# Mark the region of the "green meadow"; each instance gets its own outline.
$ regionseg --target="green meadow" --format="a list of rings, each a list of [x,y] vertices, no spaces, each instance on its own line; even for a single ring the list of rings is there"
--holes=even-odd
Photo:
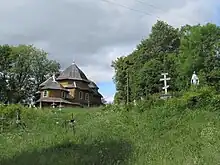
[[[211,102],[204,97],[208,92],[202,93],[193,93],[186,95],[180,99],[172,99],[166,102],[162,101],[141,102],[137,105],[128,107],[121,105],[110,105],[101,108],[85,109],[64,109],[60,112],[49,109],[42,110],[26,109],[20,107],[22,120],[26,125],[26,129],[18,128],[12,126],[5,128],[4,132],[0,134],[0,165],[7,165],[81,165],[115,165],[119,164],[126,165],[190,165],[194,164],[205,165],[215,165],[220,164],[220,113],[216,107],[218,104],[218,99],[211,98],[217,102]],[[75,126],[75,132],[69,127],[64,127],[63,122],[72,118],[72,113],[76,121]],[[9,107],[2,111],[8,116],[12,116],[17,106]],[[204,104],[198,104],[198,100],[202,101]],[[9,114],[9,109],[13,112]],[[10,120],[14,121],[13,116]]]

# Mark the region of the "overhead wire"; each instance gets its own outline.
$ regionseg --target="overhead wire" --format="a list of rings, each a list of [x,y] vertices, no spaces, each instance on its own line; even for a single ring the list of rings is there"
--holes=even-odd
[[[141,14],[143,14],[149,16],[154,16],[154,15],[148,12],[146,12],[142,10],[135,9],[125,5],[115,2],[108,0],[101,0],[101,1],[114,5],[122,7],[132,11],[137,12]],[[158,16],[157,18],[159,18]]]
[[[142,10],[136,9],[120,3],[114,2],[116,1],[106,0],[101,0],[101,1],[117,6],[124,8],[131,11],[139,13],[144,15],[151,16],[152,16],[158,19],[162,19],[160,17],[156,15],[149,12],[146,12]],[[147,6],[151,7],[157,10],[164,11],[165,13],[165,11],[159,8],[154,5],[148,3],[140,0],[135,0],[135,2],[141,3],[146,5]],[[198,25],[199,21],[197,20],[193,19]],[[189,18],[191,19],[193,18]]]
[[[150,4],[147,2],[139,0],[134,0],[137,2],[148,6],[153,8],[157,10],[163,11],[165,11],[159,8],[154,5]]]

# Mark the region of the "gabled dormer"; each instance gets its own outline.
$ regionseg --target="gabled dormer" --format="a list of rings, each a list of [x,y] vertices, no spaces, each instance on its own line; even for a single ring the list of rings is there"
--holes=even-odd
[[[69,90],[67,90],[60,84],[56,81],[55,76],[54,74],[52,77],[51,77],[43,83],[42,82],[40,90],[41,92],[41,97],[58,97],[65,98],[66,94],[67,96],[68,91]]]
[[[50,77],[45,81],[38,86],[41,88],[49,84],[53,81],[53,77],[52,76]]]

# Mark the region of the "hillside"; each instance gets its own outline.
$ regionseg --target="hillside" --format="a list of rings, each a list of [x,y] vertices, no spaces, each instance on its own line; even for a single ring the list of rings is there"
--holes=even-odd
[[[205,92],[188,95],[185,103],[183,98],[179,99],[173,99],[167,102],[160,101],[155,104],[150,104],[153,106],[147,106],[146,102],[140,103],[135,107],[131,108],[129,112],[125,111],[123,107],[115,105],[107,107],[104,109],[82,110],[82,111],[71,110],[57,114],[48,111],[24,110],[23,115],[23,121],[25,121],[28,127],[28,132],[21,131],[22,129],[6,132],[0,135],[1,152],[0,159],[0,164],[7,165],[52,165],[61,165],[74,164],[78,165],[91,164],[109,164],[140,165],[144,164],[153,165],[162,165],[166,164],[170,165],[203,164],[208,164],[212,165],[219,164],[220,142],[219,138],[220,134],[218,130],[220,129],[220,112],[216,110],[218,105],[214,102],[206,104],[203,96],[209,92]],[[75,135],[71,130],[67,131],[59,124],[55,124],[58,120],[63,121],[64,119],[71,118],[72,111],[77,121]],[[206,106],[196,103],[196,98],[201,100]],[[189,102],[194,100],[193,105]],[[136,112],[145,110],[143,113]]]

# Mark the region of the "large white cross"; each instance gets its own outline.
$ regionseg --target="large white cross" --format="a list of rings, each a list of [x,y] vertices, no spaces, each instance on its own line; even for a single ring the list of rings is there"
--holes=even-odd
[[[169,87],[169,85],[167,85],[167,81],[171,79],[169,78],[167,78],[168,73],[162,73],[161,75],[165,76],[159,80],[162,81],[164,81],[164,86],[165,87],[161,88],[165,90],[165,94],[167,94],[167,90]]]

